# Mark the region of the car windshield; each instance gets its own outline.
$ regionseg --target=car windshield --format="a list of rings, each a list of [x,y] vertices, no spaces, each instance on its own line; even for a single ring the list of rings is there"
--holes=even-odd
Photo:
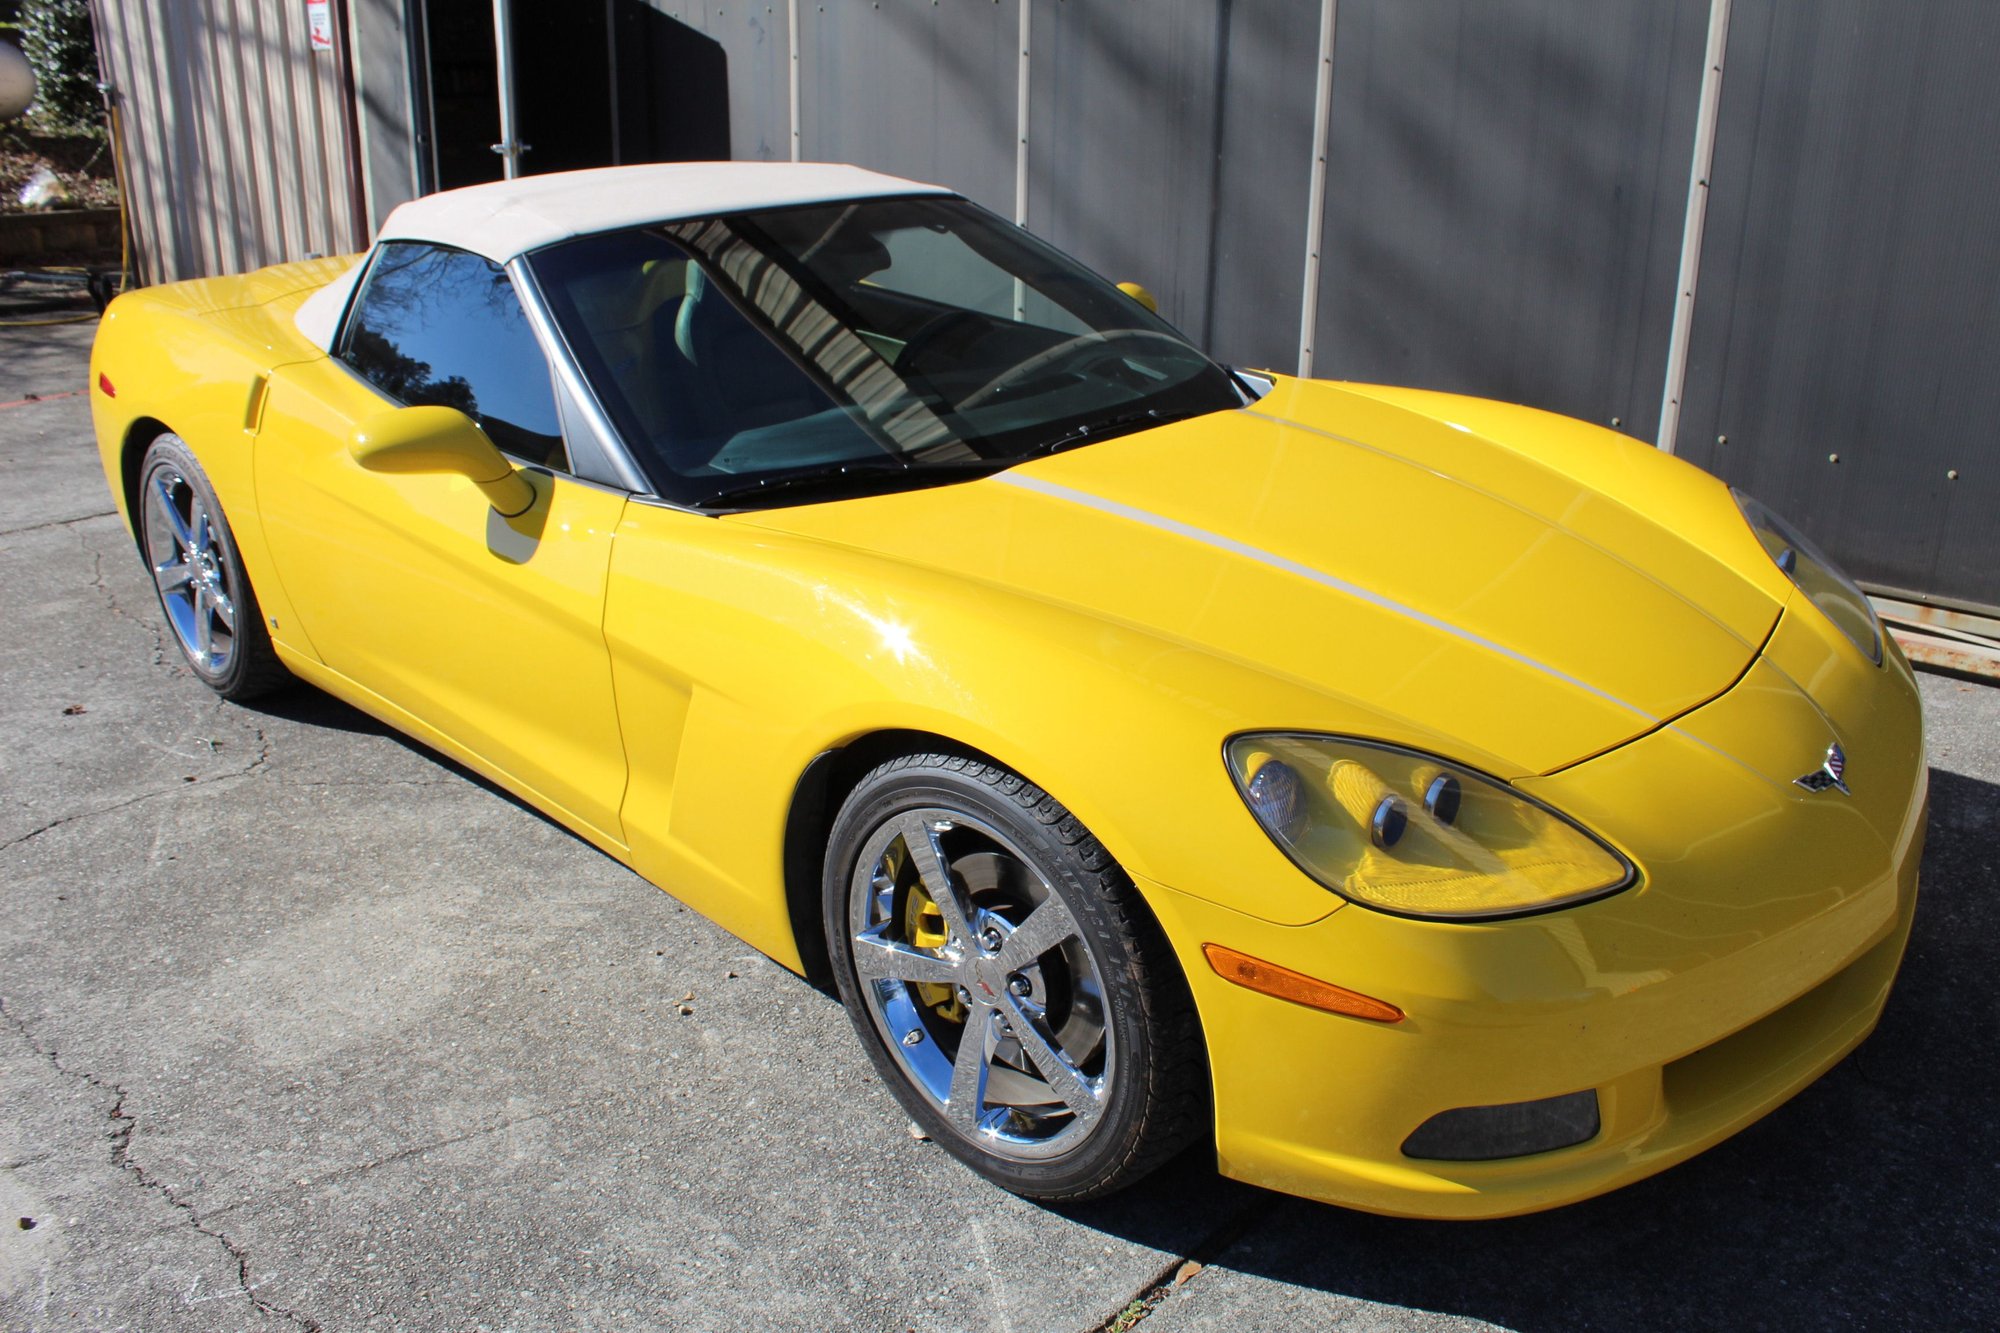
[[[937,197],[855,201],[683,222],[582,237],[535,253],[529,262],[562,331],[629,447],[661,496],[703,507],[746,508],[927,485],[991,472],[1037,455],[1146,426],[1238,406],[1243,400],[1231,376],[1130,296],[1007,222],[961,199]]]

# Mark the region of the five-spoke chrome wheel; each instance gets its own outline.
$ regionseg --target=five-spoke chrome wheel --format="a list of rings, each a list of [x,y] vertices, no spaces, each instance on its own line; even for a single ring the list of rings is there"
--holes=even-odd
[[[962,812],[927,807],[897,814],[874,831],[853,868],[849,919],[853,964],[869,1014],[912,1080],[940,1109],[954,1132],[999,1156],[1027,1160],[1058,1155],[1084,1135],[1103,1113],[1106,1091],[1117,1072],[1116,1038],[1106,1028],[1103,970],[1068,908],[1020,850],[992,826]]]
[[[837,984],[870,1057],[895,1095],[929,1137],[992,1180],[1030,1197],[1066,1201],[1095,1197],[1131,1183],[1206,1127],[1205,1060],[1190,997],[1166,942],[1128,877],[1060,803],[1015,774],[979,758],[913,753],[884,762],[853,785],[833,822],[823,883],[828,949]]]
[[[141,551],[155,585],[162,611],[189,665],[203,681],[228,699],[247,699],[283,685],[290,677],[276,656],[221,505],[198,461],[179,436],[164,433],[151,442],[141,464],[134,508]]]
[[[206,674],[220,675],[227,671],[237,641],[238,611],[217,526],[204,497],[172,462],[165,462],[148,471],[141,503],[141,521],[146,557],[169,622],[191,662]]]

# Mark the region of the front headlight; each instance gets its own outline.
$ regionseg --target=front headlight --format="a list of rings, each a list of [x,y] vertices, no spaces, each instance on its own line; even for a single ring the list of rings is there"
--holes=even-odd
[[[1781,571],[1876,665],[1881,665],[1883,649],[1881,624],[1867,596],[1808,539],[1756,499],[1732,488],[1732,494],[1749,525]]]
[[[1301,869],[1344,898],[1394,914],[1425,918],[1480,919],[1542,911],[1613,893],[1633,883],[1635,870],[1623,857],[1569,820],[1490,777],[1425,754],[1352,738],[1300,733],[1256,733],[1234,737],[1225,746],[1225,759],[1240,792],[1261,826]]]

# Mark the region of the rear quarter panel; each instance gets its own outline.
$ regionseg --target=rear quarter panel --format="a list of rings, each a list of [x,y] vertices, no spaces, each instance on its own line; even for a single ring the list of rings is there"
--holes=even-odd
[[[177,434],[195,454],[221,502],[264,614],[288,623],[296,621],[271,562],[255,500],[253,456],[265,379],[274,367],[325,356],[291,321],[299,302],[356,262],[352,256],[275,267],[237,278],[208,279],[134,291],[114,299],[99,326],[90,363],[90,399],[97,446],[115,506],[128,527],[136,533],[137,517],[133,510],[138,463],[147,444],[163,430]]]

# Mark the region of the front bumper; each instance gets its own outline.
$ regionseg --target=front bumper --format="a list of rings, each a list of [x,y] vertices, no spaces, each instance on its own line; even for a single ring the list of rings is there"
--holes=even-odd
[[[1580,1200],[1647,1176],[1709,1147],[1772,1110],[1826,1071],[1874,1029],[1904,951],[1916,898],[1927,786],[1914,681],[1899,656],[1861,680],[1805,615],[1788,614],[1765,655],[1735,690],[1663,730],[1593,761],[1521,785],[1620,842],[1643,875],[1637,888],[1575,909],[1505,922],[1452,924],[1402,920],[1348,905],[1309,926],[1283,928],[1158,885],[1141,883],[1181,956],[1204,1024],[1213,1077],[1218,1155],[1224,1174],[1290,1193],[1381,1213],[1440,1218],[1502,1217]],[[1496,1161],[1421,1161],[1402,1152],[1406,1138],[1434,1115],[1453,1109],[1532,1101],[1590,1090],[1598,1097],[1599,1133],[1574,1147]],[[1249,991],[1218,978],[1199,951],[1210,940],[1400,1006],[1408,1017],[1393,1026],[1327,1014]],[[1806,792],[1789,781],[1809,769],[1830,725],[1848,753],[1851,796]],[[1819,672],[1812,697],[1790,682]]]

